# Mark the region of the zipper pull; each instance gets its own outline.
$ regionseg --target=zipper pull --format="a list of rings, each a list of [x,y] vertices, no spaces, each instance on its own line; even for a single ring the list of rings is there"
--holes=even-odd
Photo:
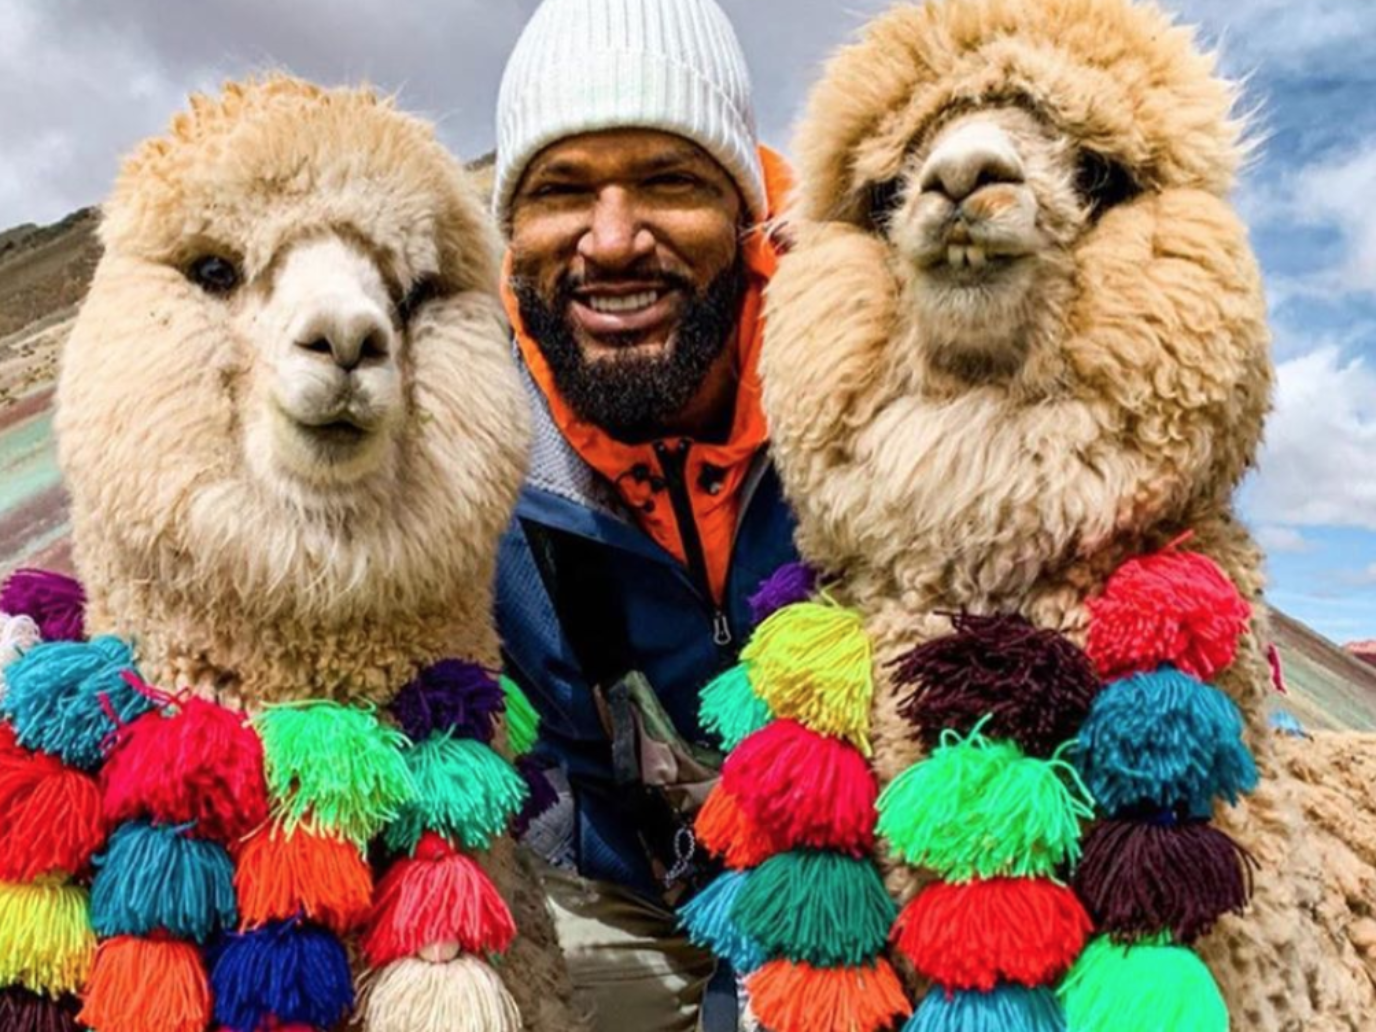
[[[713,617],[713,643],[719,647],[724,647],[729,645],[734,641],[727,615],[722,610],[717,610]]]

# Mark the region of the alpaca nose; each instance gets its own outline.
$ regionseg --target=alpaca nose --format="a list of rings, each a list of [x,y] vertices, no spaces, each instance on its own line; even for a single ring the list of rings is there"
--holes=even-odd
[[[296,346],[308,352],[327,356],[342,370],[350,372],[366,364],[384,361],[391,352],[391,327],[374,305],[343,305],[336,303],[308,315],[293,335]]]
[[[1025,180],[1024,166],[1012,141],[1003,130],[987,122],[973,121],[956,127],[940,140],[922,167],[919,177],[921,191],[944,194],[953,204],[958,204],[984,187],[995,184],[1022,184]]]

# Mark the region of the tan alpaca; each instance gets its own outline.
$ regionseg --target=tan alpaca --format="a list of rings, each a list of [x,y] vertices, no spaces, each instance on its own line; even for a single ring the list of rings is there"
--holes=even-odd
[[[1124,560],[1194,532],[1189,547],[1215,558],[1249,599],[1262,597],[1261,554],[1233,512],[1232,493],[1257,453],[1272,377],[1261,283],[1244,227],[1226,200],[1245,150],[1231,87],[1216,77],[1213,62],[1155,7],[1116,0],[949,0],[895,8],[834,59],[814,95],[795,149],[801,172],[796,245],[772,286],[763,373],[776,460],[799,517],[803,555],[838,581],[834,594],[863,611],[876,642],[875,760],[885,784],[919,757],[887,676],[888,661],[950,628],[940,611],[1015,612],[1083,641],[1087,601]],[[1259,792],[1218,820],[1263,863],[1251,911],[1225,921],[1202,945],[1241,1031],[1376,1029],[1376,941],[1369,915],[1376,883],[1371,739],[1322,740],[1289,762],[1302,779],[1333,783],[1309,788],[1288,771],[1285,751],[1266,729],[1262,705],[1270,689],[1260,620],[1220,685],[1243,706],[1264,780]],[[893,869],[889,886],[904,901],[916,890],[913,872]]]
[[[449,656],[496,665],[497,643],[490,612],[496,546],[519,487],[527,440],[524,407],[497,298],[498,246],[479,196],[427,127],[364,90],[322,90],[287,78],[274,78],[194,99],[166,136],[146,143],[126,162],[103,215],[104,257],[62,361],[57,428],[61,464],[72,499],[77,567],[88,593],[87,630],[132,638],[145,676],[172,690],[188,684],[219,701],[253,710],[264,702],[305,698],[384,702],[424,665]],[[501,972],[531,1029],[572,1028],[566,983],[538,888],[508,845],[495,848],[488,861],[521,931]]]

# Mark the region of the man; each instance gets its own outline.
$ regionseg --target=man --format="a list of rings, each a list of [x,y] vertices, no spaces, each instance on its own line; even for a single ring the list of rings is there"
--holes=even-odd
[[[499,99],[495,206],[509,243],[504,295],[527,378],[537,431],[532,468],[499,561],[498,614],[509,672],[529,693],[543,717],[540,752],[567,787],[563,818],[544,821],[531,836],[542,853],[577,876],[551,875],[550,890],[574,977],[599,1003],[601,1028],[691,1028],[712,961],[681,941],[670,908],[708,874],[691,836],[691,813],[714,773],[697,713],[700,688],[733,662],[749,626],[747,598],[770,573],[793,558],[792,522],[767,459],[757,362],[762,333],[761,296],[777,258],[762,225],[774,210],[783,164],[757,144],[745,61],[728,20],[712,0],[546,0],[528,24],[509,61]],[[730,972],[719,972],[715,985],[731,989]]]

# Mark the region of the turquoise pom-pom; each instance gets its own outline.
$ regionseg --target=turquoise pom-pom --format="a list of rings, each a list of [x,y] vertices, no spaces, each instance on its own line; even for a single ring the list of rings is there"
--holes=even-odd
[[[150,710],[154,704],[123,677],[126,671],[137,675],[130,646],[116,637],[105,636],[86,642],[57,641],[36,645],[5,669],[4,711],[15,728],[20,745],[58,756],[68,765],[92,771],[102,760],[105,740],[116,727],[109,714],[113,713],[122,725]]]
[[[424,832],[433,831],[461,843],[464,848],[486,850],[521,810],[529,796],[529,789],[519,772],[483,742],[437,734],[405,750],[404,759],[415,786],[414,796],[384,833],[385,844],[394,851],[412,853]]]
[[[1243,742],[1244,721],[1235,703],[1221,691],[1169,666],[1151,673],[1137,675],[1112,683],[1097,697],[1079,736],[1076,761],[1084,780],[1100,807],[1111,816],[1129,815],[1146,810],[1182,809],[1192,817],[1209,817],[1216,797],[1233,802],[1256,787],[1258,775],[1254,760]]]
[[[695,896],[679,913],[680,923],[686,928],[691,942],[728,961],[737,974],[747,974],[764,964],[767,958],[762,948],[741,930],[731,916],[731,909],[748,876],[746,872],[729,871],[722,874]]]
[[[1066,1032],[1067,1024],[1061,1005],[1049,988],[1029,988],[1018,985],[1001,985],[989,993],[971,992],[948,993],[939,987],[932,989],[904,1027],[903,1032]]]
[[[233,864],[223,847],[214,842],[187,837],[180,828],[137,822],[125,823],[114,832],[104,853],[95,858],[96,874],[91,889],[91,921],[96,932],[103,938],[125,935],[144,937],[161,930],[176,938],[205,943],[218,932],[230,930],[238,923]]]

